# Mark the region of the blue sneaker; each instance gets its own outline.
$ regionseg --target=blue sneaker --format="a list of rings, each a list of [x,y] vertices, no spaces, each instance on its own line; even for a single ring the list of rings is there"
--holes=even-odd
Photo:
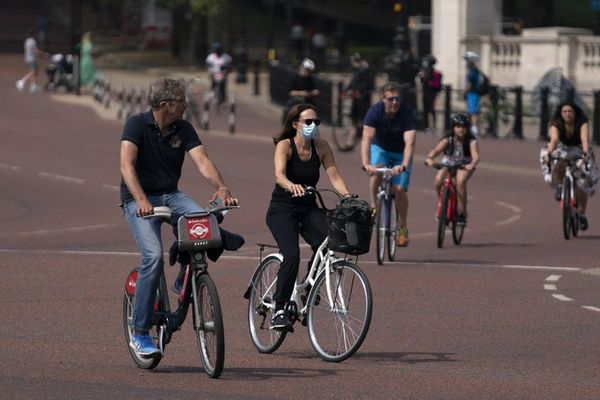
[[[149,357],[160,353],[160,350],[156,346],[149,335],[133,335],[129,344],[132,349],[140,356]]]
[[[179,273],[176,279],[173,284],[172,289],[173,292],[179,295],[180,294],[182,289],[183,289],[184,277],[184,275],[180,274]]]

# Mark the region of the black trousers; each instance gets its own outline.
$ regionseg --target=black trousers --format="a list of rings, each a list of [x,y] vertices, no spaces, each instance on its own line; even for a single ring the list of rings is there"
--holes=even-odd
[[[283,256],[283,261],[280,266],[274,298],[276,302],[276,310],[282,309],[291,297],[298,273],[300,260],[299,235],[301,235],[310,246],[314,254],[327,235],[327,223],[324,210],[318,208],[316,204],[308,205],[293,205],[282,203],[271,203],[266,215],[266,222]]]

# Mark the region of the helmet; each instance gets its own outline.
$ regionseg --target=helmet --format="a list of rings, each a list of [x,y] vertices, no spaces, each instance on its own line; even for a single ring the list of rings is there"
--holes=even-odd
[[[479,61],[480,57],[476,52],[471,51],[467,51],[464,55],[464,57],[463,58],[468,62],[470,62],[474,63]]]
[[[470,124],[469,118],[467,115],[463,114],[455,113],[457,114],[452,114],[450,118],[451,120],[451,127],[453,128],[457,125],[463,125],[467,127],[468,128]]]
[[[313,71],[315,70],[315,64],[311,59],[307,58],[306,58],[301,62],[301,66],[312,72]]]
[[[223,50],[223,45],[219,42],[214,42],[212,45],[212,47],[213,51],[218,52]]]
[[[427,64],[432,66],[433,65],[437,63],[437,59],[432,55],[430,54],[423,57],[423,62],[427,63]]]

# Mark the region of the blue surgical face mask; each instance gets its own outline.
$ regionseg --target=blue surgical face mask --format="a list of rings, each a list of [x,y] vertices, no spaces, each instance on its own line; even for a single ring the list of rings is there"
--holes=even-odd
[[[307,139],[311,139],[319,135],[319,127],[313,121],[313,123],[309,125],[303,124],[302,135]]]

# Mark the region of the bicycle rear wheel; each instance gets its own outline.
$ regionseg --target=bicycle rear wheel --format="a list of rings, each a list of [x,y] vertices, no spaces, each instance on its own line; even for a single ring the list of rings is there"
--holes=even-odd
[[[362,344],[367,334],[371,319],[373,302],[371,289],[365,273],[356,265],[344,260],[339,260],[332,263],[330,273],[327,269],[319,275],[309,295],[307,306],[307,311],[309,339],[312,346],[322,359],[333,362],[340,362],[352,356]]]
[[[134,297],[126,292],[125,291],[123,298],[123,325],[126,343],[128,350],[133,360],[138,367],[144,369],[152,369],[156,367],[162,359],[162,355],[158,354],[151,357],[141,357],[133,350],[130,344],[133,333],[132,321],[134,306]],[[138,268],[136,268],[129,274],[128,279],[136,279]],[[152,336],[156,342],[159,336],[153,326],[153,328],[149,335]]]
[[[570,239],[571,231],[571,199],[570,186],[566,179],[563,184],[563,193],[561,205],[562,207],[563,234],[565,239],[568,240]]]
[[[221,375],[224,364],[225,347],[224,338],[224,331],[221,307],[216,287],[211,277],[207,273],[203,273],[196,279],[196,297],[194,305],[194,328],[196,335],[199,352],[206,372],[211,378],[217,378]]]
[[[388,257],[389,261],[394,261],[397,248],[397,243],[396,239],[397,235],[397,231],[399,223],[399,217],[397,213],[395,202],[393,197],[388,200],[388,205],[389,215],[387,219],[387,241]]]
[[[377,209],[376,226],[377,235],[376,236],[376,245],[377,261],[379,265],[383,265],[386,242],[387,230],[386,223],[387,205],[384,198],[382,197],[378,199]]]
[[[270,330],[270,322],[275,306],[274,296],[276,287],[277,277],[281,262],[280,258],[273,254],[265,257],[260,263],[252,280],[249,296],[248,315],[248,322],[250,335],[254,345],[259,352],[269,354],[274,352],[282,345],[288,331]]]
[[[449,192],[447,187],[443,186],[440,193],[441,203],[438,218],[437,246],[439,248],[443,247],[445,233],[447,222],[447,212],[449,197]]]
[[[461,244],[464,233],[465,228],[465,224],[464,223],[458,224],[456,218],[456,212],[457,200],[455,196],[454,199],[455,218],[452,222],[452,233],[453,241],[455,245],[459,245]]]

